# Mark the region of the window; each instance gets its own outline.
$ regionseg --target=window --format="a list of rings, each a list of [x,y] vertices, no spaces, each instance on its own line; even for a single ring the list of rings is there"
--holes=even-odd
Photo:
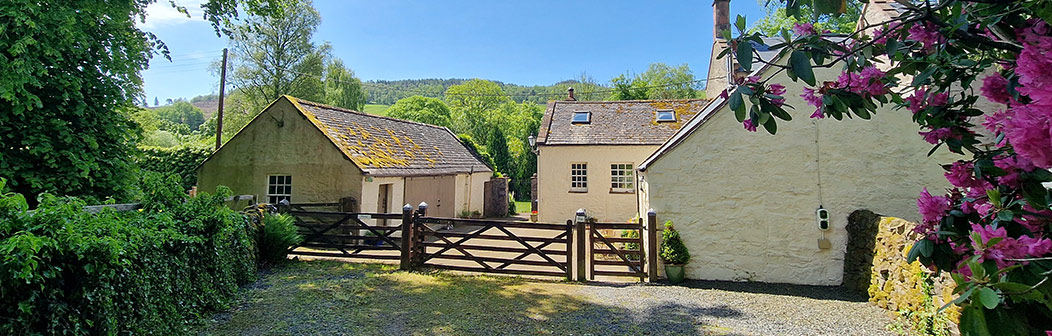
[[[661,122],[675,122],[677,121],[675,113],[673,110],[657,110],[656,113],[656,121]]]
[[[267,201],[272,204],[276,204],[283,200],[291,201],[292,180],[292,176],[284,175],[270,175],[268,178]]]
[[[585,124],[590,123],[590,112],[586,111],[577,111],[573,113],[572,122],[573,123],[581,123]]]
[[[571,185],[570,192],[587,192],[587,163],[571,163]]]
[[[615,163],[611,165],[611,192],[634,192],[634,180],[633,165],[630,163]]]

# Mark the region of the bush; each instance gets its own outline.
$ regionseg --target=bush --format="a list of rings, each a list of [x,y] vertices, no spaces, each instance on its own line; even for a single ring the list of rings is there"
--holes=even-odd
[[[264,264],[276,264],[285,261],[290,247],[301,242],[303,238],[298,234],[298,229],[294,224],[294,218],[288,215],[268,213],[264,215],[262,225],[257,227],[256,238],[259,256],[259,261]]]
[[[681,239],[679,232],[674,229],[672,221],[667,221],[665,224],[665,229],[662,234],[662,239],[660,256],[665,264],[676,265],[686,264],[690,258],[689,252]]]
[[[180,185],[182,190],[189,190],[197,183],[196,168],[214,151],[210,148],[182,147],[170,148],[146,147],[140,149],[141,154],[137,159],[137,164],[141,170],[156,172],[164,174],[175,174],[181,178]]]
[[[226,308],[237,292],[239,285],[252,281],[255,276],[255,262],[245,217],[223,206],[223,199],[229,196],[229,190],[222,186],[215,195],[204,195],[172,203],[172,193],[162,192],[143,202],[143,210],[123,212],[105,210],[97,214],[85,212],[83,202],[77,199],[42,195],[39,207],[31,212],[22,195],[0,194],[0,308],[0,334],[15,335],[32,334],[83,335],[127,334],[187,334],[187,322],[196,321],[212,311]],[[145,181],[147,190],[172,190],[176,188],[153,185],[163,179]]]
[[[622,230],[620,236],[622,238],[639,238],[640,236],[638,230]],[[624,250],[639,251],[640,249],[640,244],[636,243],[624,243]],[[635,261],[640,259],[640,254],[630,254],[625,256],[630,260]],[[633,220],[628,223],[636,223],[636,220]]]

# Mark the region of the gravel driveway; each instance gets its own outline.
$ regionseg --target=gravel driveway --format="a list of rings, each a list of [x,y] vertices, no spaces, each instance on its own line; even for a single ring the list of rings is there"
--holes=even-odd
[[[622,308],[635,314],[640,324],[650,327],[654,334],[775,335],[885,335],[892,334],[884,328],[895,319],[888,312],[864,301],[864,298],[838,287],[806,286],[779,284],[743,283],[689,280],[678,286],[656,284],[588,285],[579,286],[579,294],[598,304]]]
[[[209,335],[678,335],[886,335],[885,326],[893,320],[888,313],[839,288],[769,284],[688,281],[681,285],[626,283],[593,283],[583,284],[509,277],[468,275],[445,272],[399,272],[396,265],[346,263],[329,261],[302,261],[290,263],[267,272],[258,282],[244,289],[231,310],[219,313],[194,328],[196,333]]]

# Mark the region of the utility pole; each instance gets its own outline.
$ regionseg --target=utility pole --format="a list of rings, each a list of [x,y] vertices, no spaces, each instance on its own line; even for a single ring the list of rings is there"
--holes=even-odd
[[[227,63],[228,49],[224,47],[223,52],[220,83],[219,94],[219,98],[217,115],[216,134],[216,151],[222,146],[222,132],[225,92],[225,84]]]

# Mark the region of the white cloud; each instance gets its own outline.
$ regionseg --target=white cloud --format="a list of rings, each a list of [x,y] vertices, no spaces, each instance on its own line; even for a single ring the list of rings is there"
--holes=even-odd
[[[177,5],[185,7],[188,10],[190,17],[183,13],[181,13],[171,6],[168,0],[160,0],[148,6],[146,10],[146,18],[145,23],[139,23],[140,28],[147,29],[155,29],[161,27],[179,25],[190,22],[204,22],[203,15],[203,11],[200,7],[204,0],[176,0]]]

